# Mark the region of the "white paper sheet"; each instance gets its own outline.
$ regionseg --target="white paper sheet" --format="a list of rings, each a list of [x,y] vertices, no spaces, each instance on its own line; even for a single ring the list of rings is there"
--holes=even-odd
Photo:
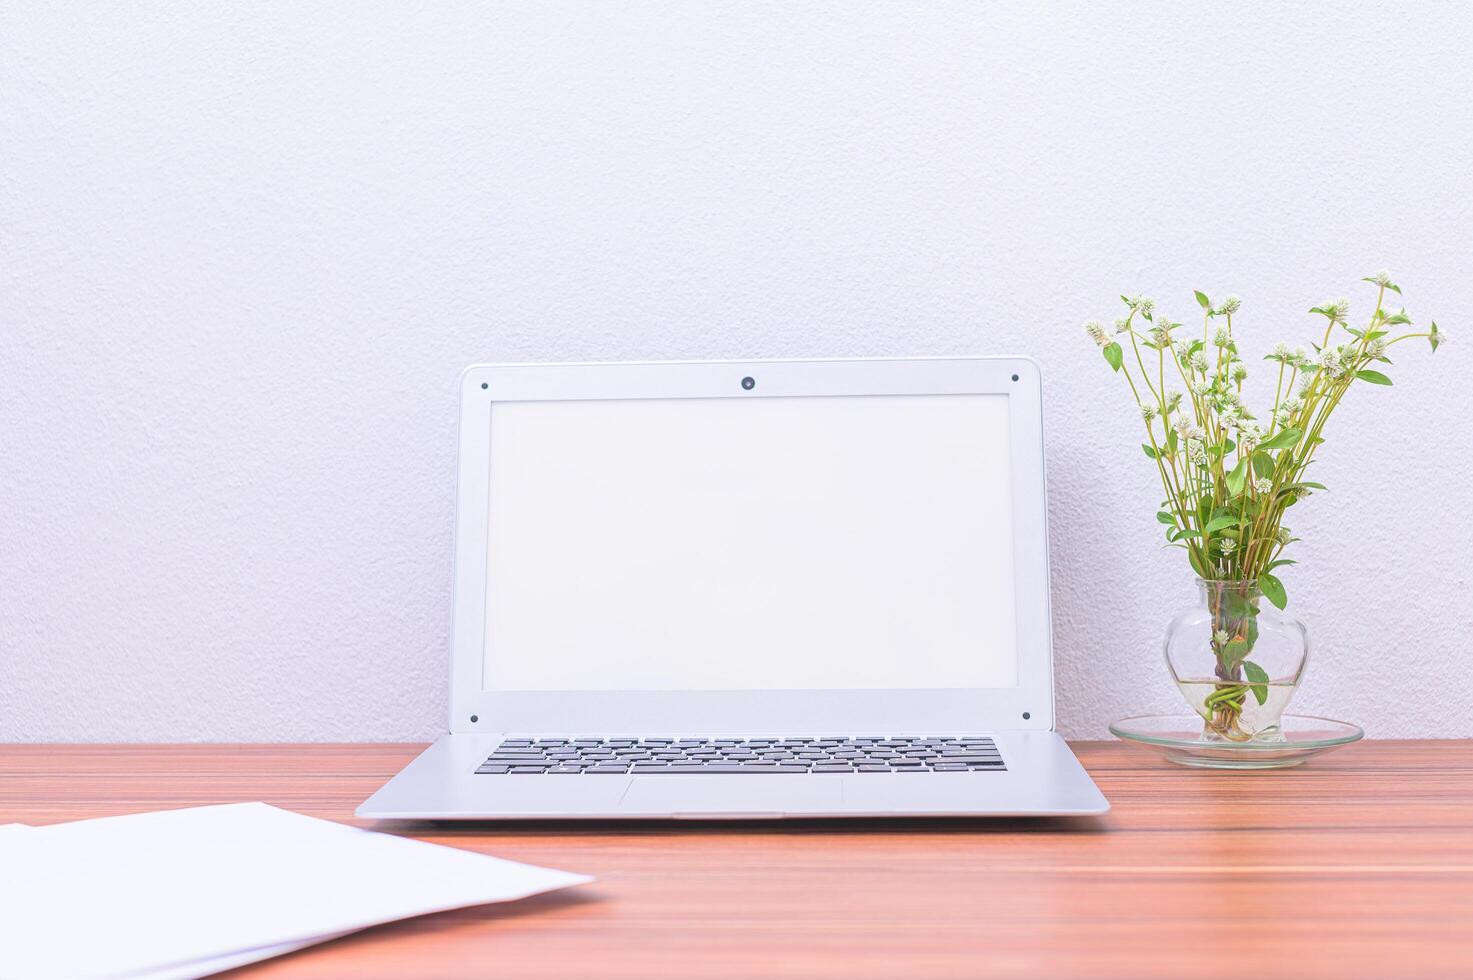
[[[232,969],[295,951],[317,943],[331,941],[343,933],[247,950],[190,962],[159,970],[148,970],[127,974],[128,980],[189,980]],[[26,825],[17,823],[0,825],[0,844],[4,843],[7,837],[14,833],[34,829]],[[0,851],[0,868],[4,868],[3,851]]]
[[[319,820],[256,802],[106,818],[38,828],[0,828],[0,978],[127,976],[136,980],[195,977],[260,960],[376,924],[435,911],[520,898],[593,879]]]

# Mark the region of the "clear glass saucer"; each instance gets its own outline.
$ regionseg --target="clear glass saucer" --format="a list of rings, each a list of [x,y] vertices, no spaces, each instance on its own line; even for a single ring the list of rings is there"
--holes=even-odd
[[[1186,766],[1225,769],[1265,769],[1297,766],[1312,756],[1360,740],[1365,733],[1357,725],[1318,717],[1286,715],[1281,719],[1279,737],[1275,740],[1256,740],[1237,742],[1203,740],[1203,718],[1194,714],[1166,716],[1141,716],[1118,721],[1109,726],[1112,734],[1127,742],[1155,750],[1171,761]]]

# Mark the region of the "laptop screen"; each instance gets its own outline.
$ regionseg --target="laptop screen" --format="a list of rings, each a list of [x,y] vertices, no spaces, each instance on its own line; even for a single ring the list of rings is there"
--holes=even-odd
[[[1008,396],[965,394],[494,402],[491,409],[486,618],[483,687],[497,691],[616,691],[1002,688],[1018,683]]]

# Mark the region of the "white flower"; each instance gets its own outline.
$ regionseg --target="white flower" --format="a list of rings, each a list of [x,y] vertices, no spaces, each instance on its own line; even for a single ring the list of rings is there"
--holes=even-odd
[[[1215,645],[1220,647],[1225,645],[1230,641],[1231,637],[1227,631],[1223,630],[1218,630],[1213,633],[1212,639]]]
[[[1126,331],[1129,326],[1128,321],[1124,318],[1117,318],[1113,324],[1115,333],[1118,334]]]
[[[1164,347],[1168,345],[1169,341],[1169,327],[1162,325],[1159,321],[1152,326],[1149,332],[1152,342],[1159,347]]]
[[[1308,395],[1309,391],[1313,385],[1313,378],[1307,377],[1300,380],[1297,396],[1302,399]]]
[[[1148,297],[1135,297],[1135,308],[1144,316],[1148,318],[1152,317],[1155,307],[1154,300]]]
[[[1388,345],[1384,338],[1378,338],[1370,343],[1367,347],[1367,354],[1373,358],[1384,356],[1386,350]]]
[[[1261,494],[1268,493],[1272,487],[1272,480],[1266,477],[1258,477],[1253,482],[1253,487],[1256,492]]]
[[[1303,366],[1309,362],[1309,354],[1307,349],[1301,345],[1294,348],[1293,355],[1294,360],[1298,365]]]
[[[1195,371],[1204,372],[1208,369],[1208,362],[1204,353],[1200,350],[1191,356],[1191,366]]]
[[[1237,542],[1233,538],[1218,538],[1218,546],[1220,551],[1224,553],[1231,553],[1237,546]]]
[[[1291,533],[1289,527],[1280,527],[1275,534],[1276,541],[1281,545],[1287,545],[1291,538]]]
[[[1291,412],[1285,407],[1280,407],[1273,412],[1272,418],[1275,425],[1281,428],[1288,428],[1291,417]]]
[[[1285,401],[1283,407],[1289,414],[1296,414],[1303,408],[1303,400],[1301,396],[1296,394]]]
[[[1087,335],[1098,345],[1102,347],[1109,342],[1107,333],[1102,323],[1096,320],[1092,320],[1084,323],[1084,329]]]
[[[1177,418],[1174,427],[1180,439],[1187,442],[1194,440],[1200,440],[1202,433],[1195,421],[1183,416]]]
[[[1190,343],[1184,339],[1176,341],[1174,348],[1179,359],[1185,360],[1189,357],[1190,349]]]
[[[1271,356],[1282,361],[1288,360],[1292,355],[1291,349],[1287,343],[1279,342],[1272,348]]]
[[[1167,413],[1176,411],[1180,404],[1183,397],[1183,393],[1179,391],[1172,391],[1167,394],[1165,405]]]
[[[1222,325],[1217,327],[1213,336],[1213,342],[1215,346],[1221,347],[1225,347],[1231,342],[1231,336],[1226,326]]]
[[[1223,314],[1230,315],[1237,313],[1241,305],[1241,298],[1231,295],[1222,302],[1219,308],[1219,312]]]
[[[1338,348],[1327,348],[1319,353],[1319,362],[1322,368],[1333,372],[1339,367],[1340,353]]]
[[[1345,324],[1350,307],[1349,301],[1343,298],[1325,302],[1316,311],[1323,313],[1329,320],[1331,324]]]
[[[1205,465],[1207,462],[1207,456],[1205,448],[1200,440],[1194,438],[1187,441],[1186,445],[1188,457],[1192,463],[1199,465]]]
[[[1240,361],[1234,363],[1232,367],[1232,377],[1235,382],[1241,382],[1247,378],[1248,372],[1245,365]]]
[[[1375,284],[1383,288],[1390,286],[1392,281],[1389,271],[1381,270],[1371,277]]]
[[[1205,395],[1211,388],[1211,383],[1205,379],[1199,379],[1192,382],[1191,387],[1193,392],[1198,396]]]
[[[1262,441],[1262,428],[1257,422],[1247,421],[1240,426],[1239,443],[1240,450],[1244,452],[1250,452]]]
[[[1158,410],[1156,405],[1149,403],[1145,403],[1140,406],[1143,420],[1148,423],[1152,422],[1157,415]]]

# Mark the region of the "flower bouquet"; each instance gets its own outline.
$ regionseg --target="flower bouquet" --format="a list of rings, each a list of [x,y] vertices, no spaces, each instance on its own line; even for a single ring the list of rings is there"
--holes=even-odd
[[[1200,581],[1201,602],[1174,619],[1166,639],[1167,660],[1179,687],[1203,722],[1201,741],[1228,743],[1283,740],[1279,720],[1301,677],[1309,646],[1304,625],[1283,613],[1289,599],[1277,571],[1295,562],[1285,554],[1297,539],[1285,521],[1289,511],[1322,487],[1310,474],[1332,413],[1352,389],[1390,385],[1391,351],[1404,341],[1423,339],[1435,351],[1444,338],[1436,323],[1416,330],[1405,310],[1384,308],[1389,295],[1402,293],[1386,272],[1364,279],[1377,290],[1369,318],[1353,327],[1349,300],[1337,299],[1311,309],[1324,323],[1309,347],[1278,343],[1264,358],[1275,384],[1272,406],[1260,414],[1250,410],[1241,393],[1250,371],[1233,331],[1241,301],[1231,296],[1217,303],[1198,290],[1194,295],[1202,311],[1201,331],[1173,321],[1148,298],[1122,296],[1127,313],[1110,328],[1095,320],[1084,326],[1111,369],[1123,377],[1136,402],[1144,434],[1142,451],[1158,473],[1165,495],[1157,512],[1168,546],[1182,549]]]

